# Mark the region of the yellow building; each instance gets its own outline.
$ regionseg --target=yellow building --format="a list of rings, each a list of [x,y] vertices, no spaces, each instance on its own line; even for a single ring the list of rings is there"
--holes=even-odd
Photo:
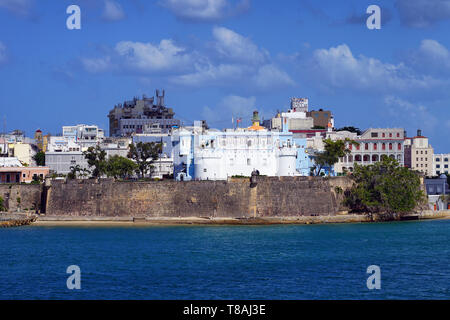
[[[43,135],[41,130],[39,129],[35,131],[35,135],[34,138],[39,151],[42,151],[43,149]]]
[[[30,165],[32,164],[32,160],[33,152],[31,145],[26,143],[12,143],[14,144],[9,144],[9,149],[12,156],[17,158],[23,165]]]
[[[43,137],[43,146],[42,150],[43,152],[47,152],[48,150],[48,146],[50,138],[50,136],[52,135],[48,134],[44,136]]]

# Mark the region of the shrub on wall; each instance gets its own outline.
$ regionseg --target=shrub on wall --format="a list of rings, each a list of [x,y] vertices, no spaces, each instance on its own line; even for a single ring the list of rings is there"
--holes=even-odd
[[[6,209],[4,205],[4,201],[3,197],[0,196],[0,212],[5,211],[6,211]]]

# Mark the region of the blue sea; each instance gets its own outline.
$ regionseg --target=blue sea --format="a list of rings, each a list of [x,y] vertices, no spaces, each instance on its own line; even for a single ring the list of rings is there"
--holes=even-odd
[[[54,227],[34,226],[0,229],[0,299],[448,299],[450,295],[450,220],[416,222],[320,225],[236,226],[117,227]],[[81,290],[68,290],[66,268],[71,265],[79,266],[81,273]],[[370,264],[379,266],[381,273],[381,289],[368,290],[366,283],[368,277],[367,268]]]

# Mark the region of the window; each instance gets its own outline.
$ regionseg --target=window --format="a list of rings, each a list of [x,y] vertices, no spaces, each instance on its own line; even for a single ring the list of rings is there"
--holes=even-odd
[[[385,133],[382,133],[382,137],[384,138],[385,137]]]
[[[439,175],[440,175],[441,172],[440,171],[436,171],[436,174]]]
[[[378,137],[378,133],[376,132],[372,132],[371,135],[372,138],[374,138]]]
[[[401,143],[398,143],[398,150],[402,150],[402,146]]]
[[[444,162],[448,162],[448,158],[444,158]]]
[[[374,143],[373,148],[375,150],[377,150],[377,143]]]
[[[440,165],[438,164],[437,163],[436,168],[440,168]]]
[[[392,143],[389,143],[389,150],[392,150],[393,148],[393,147]]]
[[[386,150],[386,144],[384,143],[382,143],[382,150]]]
[[[369,145],[367,142],[365,145],[365,150],[369,150]]]
[[[397,133],[397,137],[400,137],[400,133]]]
[[[249,158],[247,158],[247,165],[251,165],[251,159]]]
[[[443,168],[448,169],[448,165],[447,164],[443,166],[445,167]]]
[[[205,168],[204,167],[203,172],[207,172],[207,169]]]
[[[389,137],[392,137],[392,133],[389,133]]]
[[[436,162],[440,162],[440,158],[436,158]]]

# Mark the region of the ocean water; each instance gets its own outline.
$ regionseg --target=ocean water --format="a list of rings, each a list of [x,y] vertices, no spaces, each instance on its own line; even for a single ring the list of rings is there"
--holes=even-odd
[[[359,224],[278,226],[188,226],[166,227],[54,227],[34,226],[0,229],[0,299],[446,299],[450,298],[450,220],[437,221]],[[381,270],[381,290],[369,290],[366,285],[367,269],[371,265],[378,265]],[[69,265],[78,265],[81,270],[81,290],[69,290],[65,283],[70,275],[65,272]]]

